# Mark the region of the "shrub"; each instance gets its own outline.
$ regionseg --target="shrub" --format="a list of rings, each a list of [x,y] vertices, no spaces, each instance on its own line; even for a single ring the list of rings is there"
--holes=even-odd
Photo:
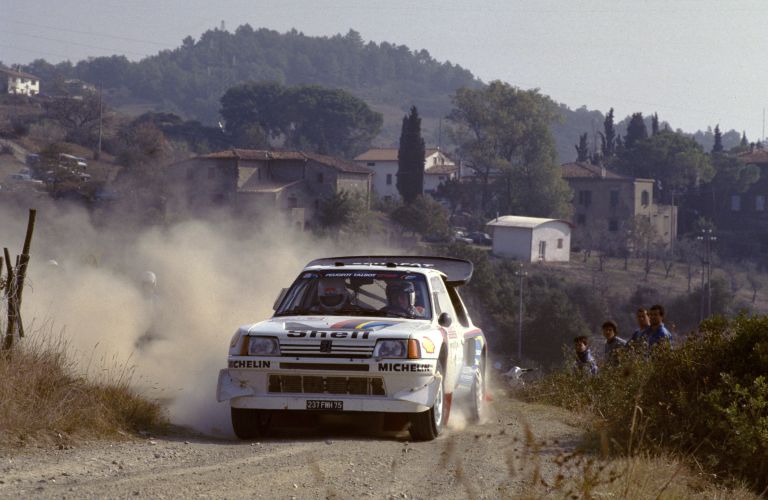
[[[52,440],[61,444],[79,436],[96,437],[115,436],[127,431],[146,430],[163,426],[165,422],[159,405],[140,396],[130,388],[130,369],[125,368],[110,379],[94,382],[77,375],[75,364],[68,355],[66,345],[60,341],[47,342],[35,341],[28,338],[14,350],[0,352],[0,430],[0,445],[21,445],[30,440]]]
[[[746,480],[760,492],[768,486],[768,317],[741,316],[731,320],[720,318],[706,321],[700,332],[672,350],[659,348],[649,360],[628,351],[617,367],[605,367],[597,377],[585,377],[563,371],[551,374],[525,391],[527,397],[591,413],[599,418],[596,426],[607,431],[616,449],[626,452],[636,451],[638,443],[650,450],[670,449],[676,452],[696,457],[699,462],[715,473],[738,476]]]

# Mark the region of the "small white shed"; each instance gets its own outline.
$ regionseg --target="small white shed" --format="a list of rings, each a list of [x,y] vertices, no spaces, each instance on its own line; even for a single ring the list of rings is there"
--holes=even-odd
[[[546,261],[551,262],[568,262],[570,256],[571,224],[564,220],[507,215],[495,218],[486,224],[493,237],[492,251],[494,255],[532,262]]]

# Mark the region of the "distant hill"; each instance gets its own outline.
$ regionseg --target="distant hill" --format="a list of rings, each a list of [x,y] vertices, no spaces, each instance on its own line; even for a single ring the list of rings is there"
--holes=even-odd
[[[470,71],[452,63],[436,61],[426,50],[412,50],[405,46],[388,43],[364,42],[359,33],[351,30],[345,35],[326,37],[311,37],[295,30],[284,33],[262,28],[256,30],[246,24],[237,28],[234,33],[216,29],[203,33],[197,41],[188,36],[175,50],[166,50],[137,62],[131,62],[123,56],[98,57],[72,64],[68,62],[52,65],[43,60],[37,60],[22,69],[41,77],[43,93],[52,93],[53,87],[67,79],[77,78],[103,87],[109,103],[126,112],[147,110],[168,111],[209,124],[219,121],[220,98],[229,87],[247,81],[276,81],[286,85],[313,84],[344,89],[363,99],[384,116],[384,126],[377,145],[388,146],[397,144],[402,119],[411,105],[416,105],[423,119],[423,134],[428,144],[447,146],[446,121],[441,121],[451,109],[451,97],[457,88],[484,85]],[[561,104],[563,122],[552,126],[561,162],[573,160],[580,133],[602,130],[602,113],[581,108],[575,112]]]

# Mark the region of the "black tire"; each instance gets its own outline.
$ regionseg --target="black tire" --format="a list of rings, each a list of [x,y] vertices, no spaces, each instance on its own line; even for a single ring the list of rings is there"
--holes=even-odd
[[[476,372],[470,396],[470,416],[473,423],[480,423],[484,417],[487,408],[486,397],[486,389],[483,366],[481,366]]]
[[[231,420],[234,432],[239,439],[246,440],[255,439],[266,435],[271,419],[271,413],[267,411],[251,409],[231,408]]]
[[[414,441],[428,441],[433,440],[438,437],[442,430],[445,418],[446,404],[446,399],[444,389],[443,367],[441,362],[438,362],[436,370],[440,377],[439,389],[432,407],[428,410],[420,413],[413,414],[411,418],[411,425],[409,431]]]

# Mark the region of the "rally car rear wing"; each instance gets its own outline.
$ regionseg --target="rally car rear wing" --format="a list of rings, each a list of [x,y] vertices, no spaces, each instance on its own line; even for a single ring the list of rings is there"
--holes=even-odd
[[[332,257],[316,259],[308,263],[304,268],[307,269],[316,266],[375,266],[398,267],[412,267],[436,269],[446,275],[447,282],[454,286],[466,284],[472,278],[473,266],[472,262],[462,259],[444,257],[424,256],[374,256],[352,256]]]

